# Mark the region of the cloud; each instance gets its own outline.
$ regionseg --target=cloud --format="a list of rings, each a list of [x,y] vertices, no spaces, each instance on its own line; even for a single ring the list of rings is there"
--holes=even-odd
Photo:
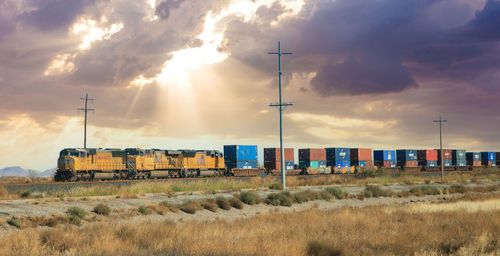
[[[155,14],[159,16],[162,19],[168,19],[168,18],[170,15],[171,9],[176,9],[186,0],[165,0],[167,1],[163,1],[156,6],[155,10]]]
[[[25,23],[41,30],[52,30],[62,28],[67,28],[75,19],[79,15],[83,13],[84,8],[88,5],[93,4],[94,0],[73,0],[69,1],[63,0],[47,0],[43,1],[33,1],[35,10],[22,14],[20,17]]]

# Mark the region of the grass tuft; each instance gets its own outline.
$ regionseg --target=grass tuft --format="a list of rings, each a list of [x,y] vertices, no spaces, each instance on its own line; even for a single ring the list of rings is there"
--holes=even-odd
[[[69,214],[71,216],[75,216],[82,219],[87,215],[87,213],[84,209],[74,206],[75,207],[71,207],[67,210],[67,214]]]
[[[159,204],[159,205],[166,208],[170,211],[174,213],[175,213],[179,212],[179,208],[177,206],[166,201],[164,201]]]
[[[240,193],[238,197],[242,202],[248,204],[248,205],[252,205],[260,203],[262,199],[261,198],[259,195],[254,192],[246,191],[244,191]]]
[[[146,206],[142,205],[138,207],[138,210],[141,214],[148,215],[150,214],[150,208]]]
[[[17,228],[20,228],[20,220],[14,217],[10,218],[8,221],[7,219],[7,224],[8,224]]]
[[[328,187],[324,190],[333,196],[337,199],[345,199],[347,197],[347,193],[340,189],[341,188],[332,187]]]
[[[207,199],[205,200],[200,202],[200,205],[205,209],[213,212],[217,212],[218,208],[218,206],[215,199]]]
[[[237,209],[243,209],[243,204],[241,200],[235,197],[233,197],[229,199],[229,204],[233,207]]]
[[[266,199],[265,202],[268,204],[275,206],[286,206],[290,207],[292,204],[292,195],[288,192],[280,192],[282,193],[277,193],[269,194]]]
[[[327,242],[321,241],[312,241],[308,243],[307,250],[307,254],[305,255],[312,256],[339,256],[344,255],[342,249],[338,248]]]
[[[283,185],[278,183],[272,183],[274,184],[269,185],[269,189],[276,190],[283,190]]]
[[[374,185],[369,185],[365,187],[364,194],[367,197],[388,197],[392,196],[392,191],[383,189],[378,186]]]
[[[228,199],[224,197],[220,196],[216,198],[216,202],[219,208],[223,209],[224,210],[230,210],[231,206],[231,204],[230,204]]]
[[[107,205],[102,204],[98,204],[98,205],[94,207],[93,212],[100,215],[104,215],[106,216],[110,214],[111,210]]]
[[[200,204],[196,201],[192,200],[187,200],[189,201],[186,201],[179,207],[181,211],[186,212],[184,213],[192,214],[196,213],[196,211],[201,209],[201,208]]]

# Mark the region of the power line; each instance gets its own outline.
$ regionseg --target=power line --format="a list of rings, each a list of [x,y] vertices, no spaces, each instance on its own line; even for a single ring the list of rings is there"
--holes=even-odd
[[[447,120],[442,119],[440,115],[439,118],[439,120],[433,120],[433,122],[438,123],[439,123],[439,127],[440,145],[440,157],[441,161],[440,165],[441,169],[441,177],[443,180],[444,176],[444,163],[443,154],[442,137],[442,123],[447,122]]]
[[[94,100],[95,99],[89,98],[88,99],[88,94],[87,92],[85,98],[80,98],[83,102],[84,100],[84,108],[78,108],[78,112],[83,111],[85,116],[84,123],[84,149],[86,149],[86,142],[87,124],[87,113],[90,111],[94,113],[95,115],[95,109],[89,109],[88,106],[89,101],[92,105]]]
[[[271,107],[278,107],[279,111],[280,131],[280,146],[281,168],[281,177],[283,188],[286,188],[286,182],[284,164],[285,166],[283,147],[283,138],[282,133],[283,135],[282,126],[282,113],[284,109],[288,106],[293,106],[293,104],[291,103],[283,103],[282,100],[282,87],[281,78],[282,74],[281,67],[281,56],[284,55],[290,55],[293,53],[287,52],[282,52],[280,45],[280,41],[278,41],[278,51],[276,52],[268,52],[268,54],[273,54],[278,55],[278,62],[279,84],[279,102],[277,103],[272,103],[268,105]]]

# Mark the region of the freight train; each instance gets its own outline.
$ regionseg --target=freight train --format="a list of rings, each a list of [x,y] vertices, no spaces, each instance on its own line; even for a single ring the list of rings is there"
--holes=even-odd
[[[125,149],[105,148],[68,148],[61,151],[59,156],[57,169],[54,181],[71,181],[129,179],[173,178],[221,176],[255,176],[264,171],[268,174],[280,175],[281,163],[280,148],[264,148],[264,168],[259,168],[257,145],[225,145],[223,153],[217,150],[172,150],[129,148]],[[377,150],[357,148],[347,148],[299,149],[298,154],[299,158],[298,165],[294,165],[294,148],[285,148],[284,153],[286,175],[349,173],[359,172],[369,168],[392,168],[400,170],[433,171],[438,170],[442,161],[446,170],[465,170],[480,166],[493,167],[500,163],[500,152],[467,152],[463,150],[448,150],[444,149],[442,155],[440,150],[413,150],[409,149],[393,150]]]

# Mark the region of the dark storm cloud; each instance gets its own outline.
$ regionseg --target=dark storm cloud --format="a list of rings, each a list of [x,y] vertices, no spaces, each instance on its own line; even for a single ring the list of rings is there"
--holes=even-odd
[[[47,0],[43,1],[34,1],[33,4],[38,5],[35,10],[22,14],[20,17],[24,22],[41,30],[51,30],[60,28],[64,28],[71,24],[77,16],[83,12],[84,7],[94,2],[94,0]]]
[[[156,6],[155,12],[159,17],[163,19],[167,19],[170,15],[171,9],[176,9],[186,0],[165,0],[167,1],[163,1]]]
[[[488,0],[483,10],[476,14],[476,18],[463,27],[460,32],[463,40],[472,39],[479,40],[496,41],[500,40],[500,2],[497,0]]]

